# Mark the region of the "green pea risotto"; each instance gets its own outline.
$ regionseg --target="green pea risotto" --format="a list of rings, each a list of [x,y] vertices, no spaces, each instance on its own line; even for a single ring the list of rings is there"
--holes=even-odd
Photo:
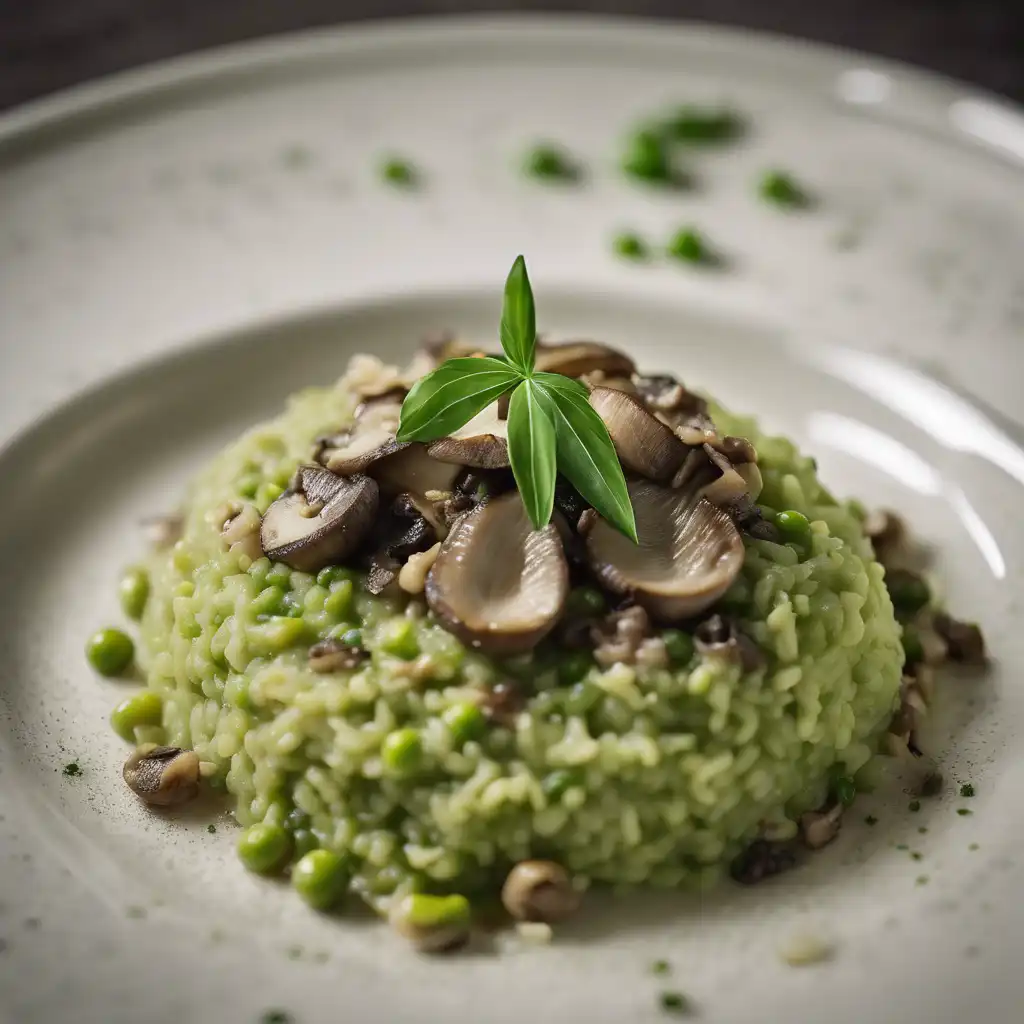
[[[474,349],[444,338],[405,372],[358,355],[338,384],[297,393],[279,416],[250,430],[206,467],[187,494],[177,539],[167,537],[124,586],[129,615],[142,615],[136,654],[147,688],[115,711],[116,732],[136,745],[129,785],[149,803],[174,803],[206,785],[226,791],[241,827],[239,859],[252,872],[289,875],[299,895],[317,910],[341,910],[355,898],[366,902],[424,950],[448,949],[464,941],[475,913],[500,899],[512,918],[546,924],[575,911],[590,884],[702,887],[727,874],[748,883],[793,865],[797,843],[825,845],[901,705],[902,631],[860,511],[836,501],[818,480],[814,461],[665,376],[645,376],[620,352],[597,343],[538,344],[537,366],[584,382],[625,470],[639,544],[611,527],[560,474],[551,524],[534,530],[512,478],[502,402],[430,443],[396,441],[400,405],[417,378],[438,362]],[[114,652],[95,660],[101,672],[119,669],[131,650],[119,639]]]

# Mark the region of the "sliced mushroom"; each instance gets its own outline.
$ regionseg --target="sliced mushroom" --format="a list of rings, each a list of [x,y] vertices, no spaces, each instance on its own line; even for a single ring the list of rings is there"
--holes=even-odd
[[[429,456],[424,444],[414,443],[374,462],[368,469],[368,474],[377,481],[383,494],[390,497],[405,493],[425,497],[429,491],[449,492],[453,489],[456,478],[462,472],[461,467],[435,460]]]
[[[975,624],[957,620],[944,613],[937,613],[934,618],[934,626],[937,633],[946,643],[950,659],[956,662],[971,664],[984,664],[987,659],[984,638],[979,627]]]
[[[708,408],[706,400],[688,390],[684,385],[671,375],[638,375],[633,378],[637,392],[651,410],[660,412],[690,415],[698,414],[706,415]]]
[[[398,428],[400,415],[400,402],[379,400],[360,408],[364,411],[355,420],[351,427],[336,434],[318,439],[318,447],[315,460],[335,474],[348,475],[363,472],[372,464],[407,447],[410,443],[397,441],[395,435]]]
[[[562,920],[572,915],[580,906],[580,896],[565,868],[555,862],[540,860],[528,860],[517,863],[507,876],[501,892],[502,903],[511,915],[518,920],[550,923]]]
[[[556,373],[571,377],[579,377],[599,370],[610,377],[628,377],[635,373],[636,367],[632,360],[622,352],[605,345],[590,341],[571,341],[560,343],[537,342],[535,371]]]
[[[273,560],[281,561],[300,571],[315,572],[329,564],[340,561],[353,552],[372,528],[378,505],[378,487],[373,480],[365,476],[339,477],[318,466],[302,466],[296,476],[295,487],[272,503],[263,518],[260,537],[264,552]]]
[[[530,649],[554,627],[564,607],[569,587],[568,568],[556,527],[552,523],[540,530],[533,529],[519,493],[514,491],[479,506],[458,520],[443,544],[426,583],[427,602],[446,628],[472,647],[496,654],[512,654]]]
[[[426,449],[430,457],[442,462],[485,469],[495,469],[510,466],[507,445],[507,420],[500,418],[496,401],[471,419],[463,426],[447,437],[430,443]]]
[[[319,674],[326,674],[356,668],[369,656],[363,648],[345,644],[335,639],[327,639],[312,646],[309,650],[308,665],[311,670]]]
[[[426,550],[434,545],[439,539],[434,509],[430,503],[411,494],[403,494],[398,497],[392,505],[392,515],[396,521],[397,533],[386,545],[386,553],[401,563],[412,555]]]
[[[763,652],[753,639],[744,632],[734,620],[716,613],[699,624],[694,631],[695,647],[702,655],[721,658],[738,663],[746,674],[764,667],[765,659]]]
[[[678,473],[691,449],[681,442],[669,428],[650,413],[639,399],[623,391],[599,386],[591,392],[590,403],[604,421],[621,462],[625,468],[657,482],[667,482]]]
[[[800,817],[799,826],[801,838],[808,848],[814,850],[820,849],[832,842],[839,834],[845,805],[837,801],[831,806],[818,811],[807,812]]]
[[[193,799],[198,795],[200,786],[200,760],[196,752],[175,747],[148,744],[141,746],[130,755],[123,767],[123,777],[130,789],[149,805],[165,807],[177,805]]]
[[[590,566],[606,588],[616,593],[629,594],[657,620],[672,622],[698,614],[722,597],[741,569],[745,550],[739,533],[728,515],[694,492],[666,489],[650,482],[633,480],[628,483],[639,539],[636,545],[602,519],[597,519],[585,537]]]

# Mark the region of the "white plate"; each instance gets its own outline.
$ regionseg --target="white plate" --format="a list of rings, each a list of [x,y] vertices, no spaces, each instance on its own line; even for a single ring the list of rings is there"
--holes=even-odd
[[[276,1006],[300,1021],[644,1022],[660,1019],[652,959],[673,960],[674,979],[711,1022],[1019,1021],[1022,1017],[1024,696],[1014,670],[1022,661],[1022,413],[1024,293],[1024,118],[961,87],[874,60],[717,30],[588,21],[490,21],[395,25],[275,41],[145,71],[32,106],[0,120],[0,437],[13,439],[0,456],[3,607],[0,640],[0,1007],[16,1022],[253,1021]],[[950,684],[933,738],[949,777],[977,785],[972,817],[958,817],[952,793],[910,816],[904,795],[866,806],[883,820],[875,829],[853,827],[808,868],[750,892],[727,888],[703,901],[640,897],[594,906],[549,949],[425,962],[379,926],[315,918],[283,887],[249,877],[235,861],[228,820],[211,836],[199,812],[171,820],[144,813],[117,779],[122,749],[104,722],[123,685],[95,680],[81,657],[84,636],[116,616],[115,570],[138,552],[137,519],[167,507],[204,457],[303,383],[334,377],[352,350],[408,351],[422,330],[451,324],[493,338],[502,277],[518,251],[528,255],[543,325],[629,343],[643,362],[675,369],[812,448],[834,488],[904,509],[936,547],[955,610],[982,619],[998,666],[985,682]],[[617,140],[630,125],[665,102],[726,98],[750,116],[754,132],[740,145],[696,156],[697,190],[670,196],[628,186],[614,169]],[[728,272],[622,264],[610,252],[612,233],[633,226],[658,241],[693,221],[732,259]],[[541,136],[564,142],[591,171],[581,188],[542,187],[517,173],[522,148]],[[793,170],[821,200],[815,211],[786,215],[755,198],[756,175],[771,165]],[[378,153],[405,151],[427,172],[423,191],[403,196],[375,179]],[[800,971],[779,962],[778,945],[801,931],[835,941],[833,961]],[[77,759],[81,777],[60,773]]]

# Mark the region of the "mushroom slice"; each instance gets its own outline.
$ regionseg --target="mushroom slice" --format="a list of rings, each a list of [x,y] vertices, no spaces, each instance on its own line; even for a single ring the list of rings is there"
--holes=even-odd
[[[535,368],[537,372],[549,372],[575,377],[599,371],[610,377],[629,377],[637,370],[633,361],[623,353],[606,345],[590,341],[571,341],[560,343],[537,342],[536,350]]]
[[[621,390],[607,387],[597,387],[591,392],[590,403],[604,421],[623,466],[627,469],[658,482],[666,482],[673,478],[682,466],[690,450],[669,428],[650,413],[639,399]]]
[[[442,462],[484,469],[495,469],[510,466],[507,445],[507,420],[499,418],[498,402],[494,402],[449,436],[428,444],[427,451],[430,457]]]
[[[424,497],[429,491],[450,492],[461,471],[460,467],[433,459],[428,454],[426,446],[419,443],[412,443],[377,461],[369,467],[368,472],[377,482],[382,493],[391,497],[406,493]]]
[[[123,767],[123,777],[129,788],[145,802],[154,806],[169,807],[192,800],[198,795],[200,786],[200,759],[194,751],[181,749],[176,747],[148,744],[140,747],[130,755]]]
[[[585,537],[590,565],[604,586],[616,593],[629,594],[656,619],[670,622],[696,615],[718,600],[733,582],[743,564],[744,548],[739,532],[728,515],[692,490],[670,490],[640,479],[627,482],[636,521],[639,542],[635,544],[602,519],[597,519]]]
[[[556,526],[551,524],[534,531],[518,492],[510,492],[475,508],[456,522],[440,550],[426,582],[427,603],[446,628],[470,646],[490,653],[511,654],[531,649],[555,626],[563,609],[569,590],[568,568]]]
[[[263,517],[260,537],[263,550],[272,560],[282,561],[298,571],[315,572],[327,565],[341,560],[354,551],[372,527],[378,506],[378,487],[373,480],[365,476],[340,477],[318,466],[302,466],[297,473],[294,488],[273,502]]]
[[[399,424],[401,404],[391,401],[381,401],[362,407],[364,411],[356,419],[351,427],[334,435],[320,439],[316,460],[332,472],[341,475],[349,475],[363,472],[372,464],[409,446],[409,442],[398,442],[395,435]]]

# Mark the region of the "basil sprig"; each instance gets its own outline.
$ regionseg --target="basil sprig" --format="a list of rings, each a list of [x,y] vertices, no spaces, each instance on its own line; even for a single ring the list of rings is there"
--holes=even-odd
[[[533,526],[539,530],[551,520],[557,472],[563,474],[600,515],[636,542],[636,525],[623,473],[604,422],[590,404],[587,389],[580,381],[555,373],[535,372],[536,320],[534,299],[523,256],[518,256],[506,280],[499,337],[505,358],[474,357],[450,359],[416,383],[403,403],[397,440],[428,442],[451,434],[500,397],[511,393],[507,425],[509,457],[516,483]]]

